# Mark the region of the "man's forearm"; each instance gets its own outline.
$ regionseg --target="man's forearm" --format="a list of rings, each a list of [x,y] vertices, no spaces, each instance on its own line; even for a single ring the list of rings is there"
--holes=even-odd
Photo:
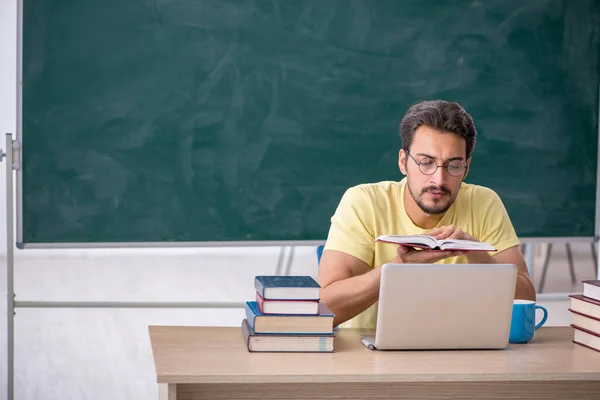
[[[492,256],[488,253],[484,251],[470,251],[472,252],[467,252],[466,256],[469,263],[472,264],[483,264],[498,263],[498,261]]]
[[[536,293],[535,288],[531,280],[527,277],[518,274],[517,279],[515,294],[515,299],[520,299],[536,301]]]
[[[536,300],[536,293],[535,288],[528,275],[526,277],[518,271],[515,293],[515,299]],[[472,264],[499,263],[501,262],[486,252],[468,252],[467,255],[468,262]]]
[[[334,322],[334,326],[338,325],[350,319],[359,314],[375,303],[378,299],[380,286],[381,268],[375,268],[367,273],[335,282],[321,289],[320,295],[321,299],[331,310],[335,315]]]

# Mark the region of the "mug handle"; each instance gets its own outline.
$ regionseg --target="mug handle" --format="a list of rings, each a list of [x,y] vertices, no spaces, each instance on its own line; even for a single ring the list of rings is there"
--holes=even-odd
[[[540,309],[542,310],[544,315],[541,321],[536,325],[534,330],[538,330],[546,321],[548,316],[548,312],[545,307],[539,305],[535,305],[535,309]]]

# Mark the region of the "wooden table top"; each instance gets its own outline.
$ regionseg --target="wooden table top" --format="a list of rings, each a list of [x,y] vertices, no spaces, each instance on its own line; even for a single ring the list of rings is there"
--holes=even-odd
[[[239,327],[151,326],[149,330],[158,383],[264,383],[299,382],[448,381],[549,380],[600,380],[600,353],[572,343],[573,331],[572,327],[542,327],[537,331],[533,340],[527,344],[511,344],[504,350],[376,351],[365,348],[360,341],[360,335],[368,332],[352,329],[341,329],[335,333],[335,353],[248,353]]]

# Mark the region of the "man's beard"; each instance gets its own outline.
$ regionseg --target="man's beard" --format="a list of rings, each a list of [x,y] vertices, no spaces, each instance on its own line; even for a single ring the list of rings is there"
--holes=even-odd
[[[409,185],[407,185],[410,193],[416,203],[422,211],[428,214],[433,215],[437,215],[445,213],[451,206],[453,204],[454,200],[451,195],[451,191],[444,186],[431,186],[424,188],[419,196],[416,196]],[[443,203],[439,204],[435,204],[435,202],[433,206],[428,206],[422,201],[421,197],[429,191],[439,191],[444,195],[441,200],[448,197],[448,200]]]

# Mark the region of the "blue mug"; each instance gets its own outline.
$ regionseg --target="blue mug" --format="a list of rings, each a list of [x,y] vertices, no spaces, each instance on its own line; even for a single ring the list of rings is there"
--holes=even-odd
[[[536,330],[543,326],[547,319],[548,315],[548,311],[542,306],[536,305],[534,301],[526,300],[514,300],[511,323],[509,341],[511,343],[527,343],[533,338]],[[543,319],[537,324],[535,324],[536,314],[537,309],[543,310]]]

